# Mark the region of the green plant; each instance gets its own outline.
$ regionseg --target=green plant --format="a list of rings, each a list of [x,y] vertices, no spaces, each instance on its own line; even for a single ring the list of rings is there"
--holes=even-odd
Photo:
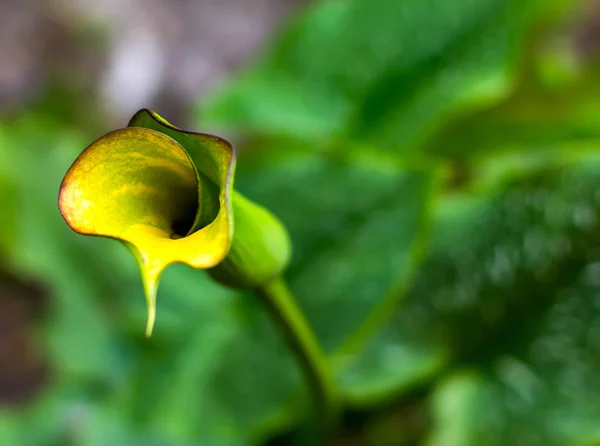
[[[183,131],[173,126],[155,112],[141,109],[132,119],[127,128],[111,132],[92,143],[77,159],[67,173],[61,185],[59,197],[59,208],[64,219],[75,232],[116,239],[124,243],[137,259],[143,281],[148,309],[146,336],[151,337],[156,315],[156,295],[160,275],[167,266],[174,263],[184,263],[197,269],[207,269],[219,281],[233,288],[253,290],[273,315],[303,367],[318,404],[319,415],[327,427],[333,420],[337,411],[336,390],[320,346],[281,276],[289,260],[290,248],[287,232],[280,222],[264,208],[260,207],[233,190],[236,156],[231,145],[222,139],[209,135]]]
[[[294,250],[283,274],[286,282],[269,282],[256,299],[256,289],[231,290],[193,269],[175,264],[164,272],[157,303],[159,318],[152,339],[138,339],[144,316],[138,274],[128,253],[112,241],[73,236],[53,210],[54,187],[92,136],[50,117],[22,119],[0,128],[0,182],[11,197],[2,220],[12,224],[0,243],[14,270],[45,279],[56,304],[45,330],[56,383],[24,413],[9,415],[0,427],[17,439],[12,444],[37,444],[40,438],[83,444],[245,445],[265,442],[285,432],[284,445],[306,421],[307,401],[297,366],[261,307],[270,288],[280,296],[290,290],[326,357],[327,371],[337,386],[342,424],[333,444],[399,445],[592,446],[599,439],[598,259],[599,207],[598,118],[600,107],[597,54],[590,31],[585,46],[577,39],[590,13],[576,1],[425,0],[404,2],[353,0],[317,2],[300,13],[256,62],[197,105],[198,128],[233,130],[241,137],[235,189],[273,212],[286,225]],[[62,428],[73,407],[82,415],[77,429]],[[21,211],[22,220],[13,225],[12,213]]]

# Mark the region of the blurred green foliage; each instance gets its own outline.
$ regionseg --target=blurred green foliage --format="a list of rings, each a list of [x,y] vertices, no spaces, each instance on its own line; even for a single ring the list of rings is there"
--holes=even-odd
[[[588,3],[575,1],[507,0],[315,1],[291,21],[257,61],[197,106],[198,127],[218,125],[242,136],[236,188],[278,215],[290,229],[295,253],[286,277],[329,356],[344,397],[347,415],[335,444],[459,446],[476,445],[594,445],[600,442],[600,86],[594,41],[583,44],[573,36],[587,24]],[[242,445],[259,443],[289,431],[279,442],[290,445],[310,402],[295,363],[254,297],[215,285],[204,273],[181,266],[170,267],[162,280],[155,335],[143,340],[144,300],[134,260],[117,242],[75,236],[63,222],[56,207],[58,184],[72,161],[98,134],[63,112],[53,115],[53,101],[0,124],[0,264],[6,273],[45,288],[48,302],[27,346],[41,350],[48,371],[41,391],[24,403],[5,403],[0,409],[0,445]],[[24,365],[0,354],[0,378],[13,369],[16,376]],[[28,292],[7,291],[0,281],[0,302],[29,298]],[[3,334],[5,346],[15,333]]]

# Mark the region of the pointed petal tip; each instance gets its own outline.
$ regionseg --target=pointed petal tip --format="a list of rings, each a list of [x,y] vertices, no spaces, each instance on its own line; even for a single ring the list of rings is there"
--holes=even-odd
[[[147,325],[146,326],[145,336],[147,339],[151,338],[156,318],[156,310],[155,305],[148,305]]]
[[[147,305],[147,321],[145,333],[145,336],[148,340],[152,335],[156,319],[156,298],[158,285],[160,278],[160,276],[166,265],[161,263],[155,264],[153,268],[148,268],[147,264],[141,263],[142,278],[145,297]]]

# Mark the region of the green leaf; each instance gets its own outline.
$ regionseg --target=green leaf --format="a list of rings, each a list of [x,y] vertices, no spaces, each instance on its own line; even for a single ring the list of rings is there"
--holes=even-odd
[[[160,324],[151,340],[139,340],[130,353],[132,357],[132,366],[124,387],[114,397],[117,407],[128,422],[150,429],[157,436],[163,436],[174,444],[190,444],[203,441],[210,444],[229,444],[228,439],[237,444],[247,437],[247,432],[240,429],[231,421],[235,415],[234,408],[229,406],[235,401],[234,392],[223,395],[216,394],[216,383],[222,382],[220,365],[229,359],[236,344],[243,343],[248,334],[237,322],[232,307],[237,300],[236,294],[213,283],[203,272],[194,270],[180,264],[166,270],[161,285],[164,297],[161,312],[166,315],[168,324]],[[239,375],[240,368],[231,371]],[[139,313],[132,308],[133,315]],[[250,297],[243,296],[244,301]]]
[[[452,378],[436,387],[433,401],[453,406],[454,420],[443,416],[439,409],[435,427],[436,444],[463,446],[474,444],[486,446],[512,444],[561,446],[566,445],[595,445],[600,439],[600,382],[597,372],[600,356],[597,336],[600,331],[598,300],[598,263],[596,258],[582,270],[577,280],[566,288],[556,290],[548,297],[551,305],[534,320],[526,321],[517,342],[486,363],[476,382],[477,392],[449,393],[447,388],[457,379]],[[459,418],[465,421],[461,437],[453,436],[451,426]]]
[[[19,206],[15,216],[15,235],[6,259],[12,271],[45,287],[51,302],[52,322],[45,328],[44,345],[53,369],[58,376],[74,376],[94,378],[110,376],[115,370],[115,341],[109,322],[96,303],[103,297],[114,295],[113,285],[119,281],[120,275],[102,270],[101,265],[114,259],[114,254],[85,240],[74,240],[56,209],[56,191],[65,170],[82,141],[80,135],[59,131],[41,122],[20,121],[12,124],[5,140],[7,150],[14,175],[13,182]],[[13,147],[22,147],[17,152]],[[80,335],[73,336],[74,331]]]
[[[266,134],[301,136],[308,140],[329,141],[333,138],[360,142],[382,149],[407,152],[428,138],[442,123],[443,119],[467,109],[497,102],[511,92],[523,41],[534,23],[561,9],[566,2],[550,3],[536,0],[463,0],[444,2],[432,0],[399,2],[388,0],[355,0],[342,2],[323,2],[315,5],[289,27],[257,64],[214,95],[201,110],[201,120]]]
[[[273,150],[261,152],[261,165],[253,168],[251,160],[239,175],[238,186],[252,198],[264,204],[277,213],[288,228],[294,243],[294,254],[287,276],[294,292],[326,351],[332,353],[341,349],[351,351],[360,345],[385,317],[408,282],[427,238],[429,199],[436,185],[436,173],[411,170],[367,157],[342,159],[308,154],[302,152]],[[333,317],[337,324],[330,324]]]
[[[271,414],[276,413],[298,388],[302,382],[294,360],[289,354],[275,328],[271,326],[260,304],[249,295],[235,293],[212,283],[204,273],[177,265],[166,271],[162,280],[163,295],[161,311],[173,320],[173,331],[166,331],[171,325],[160,324],[151,340],[140,340],[129,352],[132,368],[112,396],[112,403],[120,414],[120,421],[126,428],[131,424],[152,432],[153,436],[169,439],[169,444],[182,445],[201,443],[220,445],[245,445],[251,435],[265,435],[257,429]]]
[[[550,89],[538,83],[533,75],[527,76],[514,90],[511,94],[494,106],[465,115],[448,123],[446,127],[427,143],[423,150],[431,154],[463,160],[468,160],[478,156],[510,150],[514,152],[525,151],[551,146],[555,147],[570,143],[595,142],[600,136],[600,131],[597,122],[597,117],[600,112],[600,88],[598,88],[598,69],[590,68],[581,72],[577,81],[563,86],[558,90]]]
[[[349,402],[358,405],[372,404],[401,394],[411,387],[428,381],[454,360],[485,360],[516,342],[514,336],[551,303],[550,297],[554,289],[571,283],[585,265],[592,250],[599,245],[598,231],[600,208],[597,198],[599,165],[597,156],[566,168],[551,167],[532,176],[514,181],[502,191],[488,191],[486,195],[468,195],[460,199],[449,196],[440,202],[437,214],[432,248],[391,322],[369,346],[366,352],[343,374],[342,383]]]

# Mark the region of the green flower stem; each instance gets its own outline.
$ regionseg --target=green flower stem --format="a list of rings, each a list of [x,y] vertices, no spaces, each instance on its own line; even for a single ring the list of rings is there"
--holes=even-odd
[[[339,407],[336,388],[327,360],[312,329],[298,306],[284,279],[277,277],[256,290],[257,293],[261,298],[301,365],[307,382],[314,396],[319,420],[323,422],[325,429],[331,429],[336,421]]]

